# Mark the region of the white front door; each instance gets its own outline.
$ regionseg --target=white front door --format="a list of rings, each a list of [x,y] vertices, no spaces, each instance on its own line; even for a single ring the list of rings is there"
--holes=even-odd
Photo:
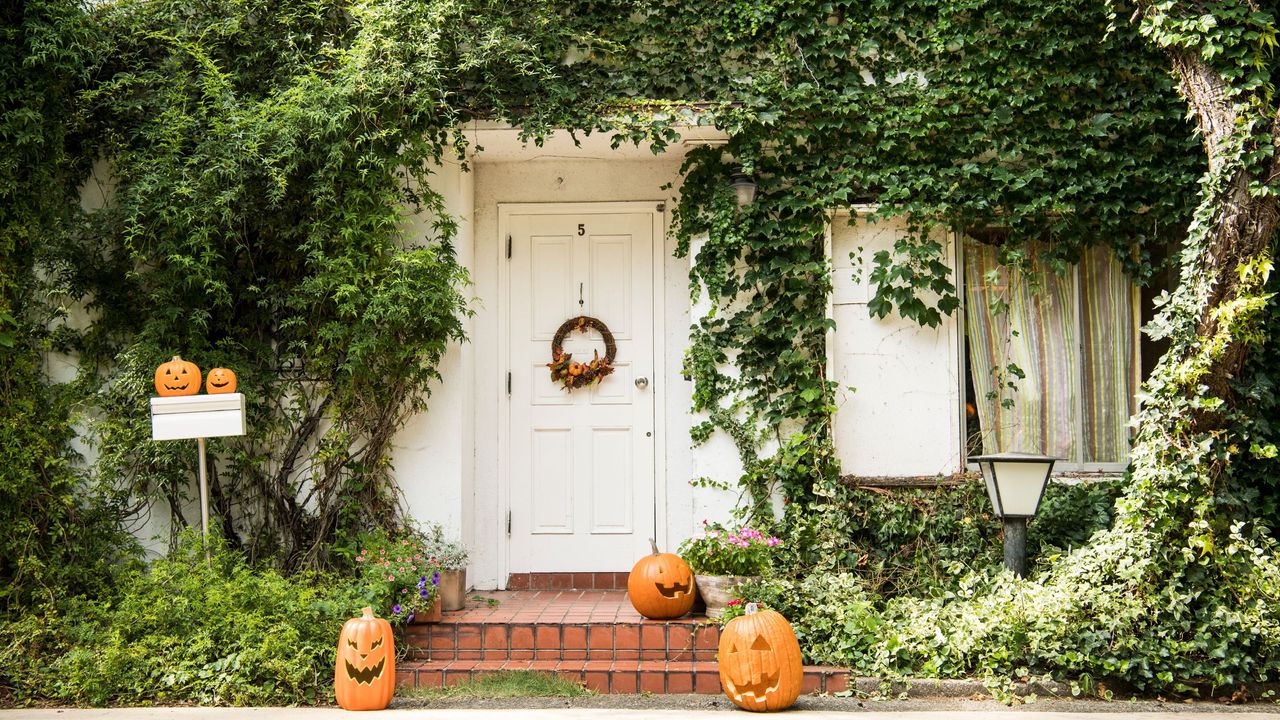
[[[626,571],[645,553],[654,530],[655,504],[653,254],[657,216],[652,212],[587,212],[568,214],[511,213],[507,223],[510,240],[508,311],[511,379],[508,454],[510,527],[509,572]],[[553,336],[564,320],[581,315],[595,317],[607,326],[616,340],[615,371],[596,385],[568,390],[553,382],[547,364],[551,361]],[[592,359],[595,350],[606,355],[599,332],[571,332],[563,347],[576,358]]]

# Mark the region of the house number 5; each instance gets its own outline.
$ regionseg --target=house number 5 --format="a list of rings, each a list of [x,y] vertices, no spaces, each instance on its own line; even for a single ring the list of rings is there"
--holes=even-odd
[[[582,237],[585,233],[585,228],[584,224],[577,224],[577,235]]]

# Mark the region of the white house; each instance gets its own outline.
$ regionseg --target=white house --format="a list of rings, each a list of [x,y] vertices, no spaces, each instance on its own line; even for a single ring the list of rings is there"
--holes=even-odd
[[[708,128],[682,128],[684,140],[656,157],[645,147],[610,148],[608,136],[592,135],[576,146],[566,134],[556,134],[540,147],[520,143],[516,129],[481,123],[469,130],[476,152],[469,173],[452,164],[441,168],[435,182],[459,222],[456,252],[471,274],[477,314],[468,321],[469,342],[451,350],[440,368],[445,381],[434,389],[428,412],[411,420],[398,434],[393,455],[396,476],[413,517],[445,524],[472,549],[471,582],[480,588],[502,588],[522,574],[626,571],[647,548],[649,536],[668,549],[695,532],[703,519],[726,520],[735,495],[689,485],[700,475],[731,481],[740,475],[736,451],[723,436],[695,449],[690,441],[692,384],[681,375],[681,358],[699,308],[690,304],[688,259],[677,257],[668,229],[683,156],[693,145],[724,141]],[[960,234],[943,234],[947,256],[971,306],[930,329],[898,318],[872,319],[867,312],[868,286],[855,280],[849,253],[889,248],[906,229],[901,222],[848,223],[857,208],[834,212],[828,235],[836,282],[830,311],[838,326],[829,344],[831,374],[847,389],[839,400],[835,442],[845,473],[861,476],[946,476],[965,469],[966,438],[977,422],[966,417],[966,400],[993,429],[1001,417],[1001,443],[1023,440],[1022,429],[1033,429],[1053,453],[1068,453],[1067,469],[1118,469],[1125,457],[1101,453],[1089,437],[1124,431],[1138,371],[1136,333],[1097,337],[1098,313],[1113,312],[1108,328],[1134,329],[1136,298],[1127,283],[1106,272],[1108,303],[1093,302],[1096,273],[1081,269],[1059,282],[1056,307],[1034,298],[1019,302],[1017,287],[991,282],[992,256],[978,247],[967,255]],[[590,315],[605,322],[617,340],[616,371],[597,386],[567,392],[552,382],[548,369],[553,334],[565,319]],[[990,369],[992,356],[965,352],[969,334],[1022,359],[1040,385],[1061,388],[1021,399],[1016,423],[987,395],[990,378],[969,377],[970,358]],[[1010,334],[973,304],[992,292],[1012,292],[1011,317],[1039,325],[1047,332]],[[572,334],[565,350],[588,355],[603,348],[596,335]],[[1098,392],[1086,362],[1106,353],[1108,392]],[[1044,341],[1019,356],[1016,346],[1032,334]]]

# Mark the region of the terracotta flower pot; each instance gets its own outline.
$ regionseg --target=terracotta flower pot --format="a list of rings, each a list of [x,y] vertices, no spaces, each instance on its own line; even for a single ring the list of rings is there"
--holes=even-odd
[[[438,591],[429,607],[425,610],[414,613],[413,617],[409,624],[415,624],[413,625],[439,623],[442,619],[442,606],[441,595]]]
[[[466,579],[466,568],[459,570],[444,570],[440,572],[439,593],[443,603],[443,610],[447,612],[462,610],[465,606],[467,584]]]
[[[717,619],[722,615],[729,602],[735,598],[737,586],[745,582],[758,579],[758,576],[732,576],[696,575],[695,580],[698,593],[706,605],[706,614],[708,618]]]

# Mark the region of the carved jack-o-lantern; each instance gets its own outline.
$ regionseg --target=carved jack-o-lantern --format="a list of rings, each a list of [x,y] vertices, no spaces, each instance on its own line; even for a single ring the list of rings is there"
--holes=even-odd
[[[681,617],[691,610],[696,594],[694,577],[688,564],[676,554],[660,553],[654,540],[650,539],[653,553],[636,562],[628,578],[628,596],[636,611],[649,619],[671,619]]]
[[[785,618],[772,610],[757,611],[754,605],[748,605],[747,614],[733,619],[722,629],[717,660],[723,690],[734,704],[746,710],[771,712],[782,710],[793,705],[802,690],[803,670],[801,651],[793,630]]]
[[[388,706],[394,693],[395,683],[395,654],[392,630],[387,620],[373,617],[371,608],[364,607],[360,618],[352,618],[345,623],[339,638],[335,674],[335,693],[338,704],[346,710],[381,710]]]
[[[212,394],[235,393],[237,386],[237,378],[234,372],[225,368],[215,368],[210,370],[206,380],[206,393]]]
[[[157,367],[154,377],[154,384],[157,394],[161,397],[194,395],[198,393],[201,385],[201,373],[199,368],[193,363],[184,360],[179,356],[175,355],[170,361],[163,363]]]

